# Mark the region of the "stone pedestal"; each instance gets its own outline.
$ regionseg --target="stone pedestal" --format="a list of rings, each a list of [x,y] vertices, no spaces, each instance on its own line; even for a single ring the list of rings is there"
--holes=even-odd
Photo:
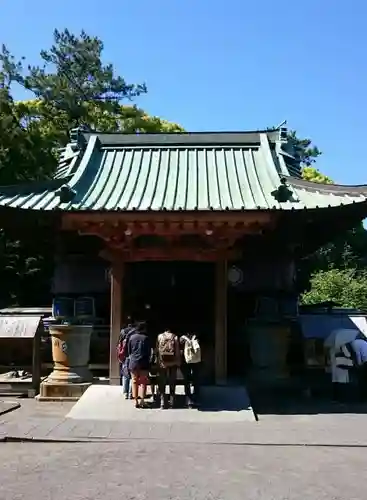
[[[289,378],[287,366],[287,356],[290,334],[287,325],[264,323],[255,323],[248,325],[246,334],[250,349],[252,365],[249,375],[249,381],[257,385],[270,386],[278,386],[286,383]]]
[[[92,380],[92,375],[88,367],[90,351],[90,341],[92,330],[92,325],[50,325],[49,329],[52,341],[52,353],[54,365],[53,371],[41,385],[40,390],[39,400],[77,400],[91,384]]]

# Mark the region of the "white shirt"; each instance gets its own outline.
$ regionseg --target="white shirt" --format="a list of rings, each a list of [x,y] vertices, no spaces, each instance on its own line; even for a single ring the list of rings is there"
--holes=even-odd
[[[349,383],[349,370],[342,368],[341,368],[337,366],[336,357],[336,352],[335,348],[331,348],[329,352],[330,360],[331,373],[332,377],[332,382],[335,383]]]
[[[366,363],[367,363],[367,341],[362,339],[356,339],[351,342],[351,344],[352,348],[355,354],[356,358],[357,365],[360,366]]]

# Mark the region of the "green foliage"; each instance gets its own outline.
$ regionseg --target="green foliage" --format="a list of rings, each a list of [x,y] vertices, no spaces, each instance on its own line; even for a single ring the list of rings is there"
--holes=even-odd
[[[93,102],[83,103],[84,111],[87,117],[86,124],[90,129],[101,132],[150,133],[164,132],[177,133],[185,130],[178,125],[167,121],[155,116],[148,115],[146,112],[135,105],[125,105],[119,104],[116,108],[113,113],[98,106]],[[29,126],[36,124],[38,131],[50,141],[58,146],[64,145],[69,139],[62,128],[61,134],[59,126],[64,119],[64,113],[59,114],[57,118],[50,120],[49,116],[45,111],[44,104],[41,99],[33,99],[35,100],[24,101],[16,103],[16,107],[22,115],[24,122]]]
[[[367,271],[357,271],[353,269],[331,269],[327,271],[321,271],[314,273],[311,277],[311,288],[301,296],[301,304],[312,304],[320,302],[331,301],[339,303],[342,307],[355,308],[361,309],[367,311]]]
[[[357,227],[339,234],[335,240],[322,247],[304,261],[303,265],[304,269],[303,271],[311,274],[317,271],[325,271],[335,269],[365,269],[367,265],[367,232],[364,228],[361,222]],[[312,166],[303,167],[303,179],[313,182],[328,184],[333,184],[332,179],[320,173],[318,169]]]
[[[55,164],[55,159],[49,146],[48,142],[39,132],[38,127],[33,125],[27,126],[24,122],[24,111],[22,106],[18,106],[13,100],[8,87],[0,87],[0,185],[5,185],[12,184],[18,181],[24,181],[44,178],[52,174]]]
[[[116,76],[112,64],[104,65],[102,61],[103,42],[98,37],[91,37],[82,31],[79,37],[66,30],[62,32],[54,30],[54,45],[48,50],[43,50],[39,53],[44,63],[43,67],[28,65],[28,72],[24,74],[23,62],[17,62],[4,47],[0,60],[3,66],[3,71],[7,71],[9,80],[17,82],[33,93],[42,103],[40,110],[49,120],[56,119],[59,127],[65,132],[74,127],[81,124],[90,124],[91,120],[90,111],[96,108],[101,112],[106,112],[114,114],[119,112],[119,104],[124,99],[130,100],[142,94],[147,92],[145,84],[130,84],[121,76]]]
[[[308,267],[310,272],[317,270],[326,270],[338,268],[343,269],[351,268],[361,270],[367,268],[367,232],[361,223],[359,226],[346,232],[339,234],[337,238],[333,241],[319,249],[314,255],[310,256],[307,260]]]
[[[297,156],[299,157],[302,169],[302,176],[305,180],[319,183],[332,184],[333,182],[329,177],[321,173],[314,165],[317,159],[322,153],[317,146],[313,145],[311,139],[306,138],[302,139],[297,136],[297,132],[293,130],[288,133],[288,139],[291,143]]]
[[[367,310],[367,232],[361,223],[356,228],[339,234],[335,240],[320,248],[313,254],[303,260],[299,274],[299,283],[308,283],[309,291],[303,293],[301,299],[304,304],[309,304],[331,300],[339,303],[344,307],[355,307]],[[322,152],[308,139],[299,139],[295,131],[290,131],[289,137],[301,161],[303,179],[312,182],[326,184],[334,183],[331,178],[323,174],[315,167],[315,162]]]
[[[322,153],[317,146],[313,145],[311,139],[306,138],[300,139],[295,130],[288,132],[288,139],[291,143],[297,155],[300,159],[302,167],[310,167]]]
[[[1,130],[9,128],[9,121],[15,133],[9,135],[8,142],[2,149],[5,153],[9,165],[19,165],[18,172],[14,171],[14,176],[0,175],[0,185],[7,184],[17,177],[21,180],[50,176],[55,168],[59,148],[65,146],[69,139],[68,131],[81,124],[102,132],[179,132],[184,130],[180,127],[154,116],[149,116],[134,104],[124,105],[122,101],[129,101],[147,92],[146,84],[129,84],[121,75],[116,75],[112,64],[102,63],[103,42],[98,37],[91,37],[83,31],[78,37],[66,30],[62,32],[54,30],[54,43],[49,50],[42,50],[40,54],[44,66],[25,65],[24,59],[18,62],[4,45],[0,54],[0,83],[7,94],[0,102],[6,103],[8,107],[4,109]],[[14,83],[23,87],[34,94],[34,99],[22,102],[13,102],[10,93],[11,87]],[[28,160],[31,154],[35,157],[33,162]]]
[[[333,181],[327,176],[321,173],[317,168],[309,166],[305,166],[302,170],[302,175],[303,179],[307,180],[307,181],[326,184],[333,184]]]
[[[298,158],[302,169],[302,175],[303,179],[313,182],[331,184],[334,182],[329,177],[321,173],[314,165],[317,159],[322,153],[317,146],[313,144],[311,139],[307,138],[300,138],[295,130],[290,130],[287,134],[287,138],[292,147],[294,156]],[[269,128],[269,130],[274,130],[274,128]]]
[[[148,115],[130,101],[147,92],[145,83],[136,84],[128,83],[121,75],[116,75],[112,64],[106,64],[102,62],[103,43],[99,38],[90,36],[83,32],[78,37],[67,30],[60,32],[56,30],[54,34],[54,43],[50,49],[41,51],[42,66],[26,65],[23,57],[19,62],[4,45],[0,53],[0,186],[52,177],[56,167],[59,151],[69,141],[68,130],[82,124],[103,132],[181,132],[182,128],[157,117]],[[0,289],[0,301],[5,305],[18,304],[22,305],[45,304],[50,288],[50,280],[53,263],[53,234],[31,229],[29,236],[24,230],[21,238],[8,228],[0,230],[0,282],[8,284]],[[15,102],[12,96],[13,85],[19,85],[34,94],[34,98],[24,102]],[[128,100],[128,106],[122,102]]]

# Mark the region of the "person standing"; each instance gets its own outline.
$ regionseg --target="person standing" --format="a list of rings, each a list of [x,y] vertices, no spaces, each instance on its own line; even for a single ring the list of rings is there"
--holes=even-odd
[[[367,401],[367,340],[364,338],[356,338],[356,339],[345,345],[345,347],[350,354],[354,362],[357,377],[358,381],[358,388],[360,397],[363,401]]]
[[[180,336],[180,343],[181,363],[180,367],[184,380],[184,384],[186,403],[189,408],[192,408],[198,404],[200,395],[200,383],[199,376],[201,361],[201,349],[196,335],[188,334]],[[191,392],[191,384],[193,388],[193,395]]]
[[[156,353],[157,351],[158,371],[158,382],[160,401],[160,406],[162,409],[166,407],[166,385],[169,385],[169,406],[173,409],[175,401],[175,393],[178,367],[180,366],[180,351],[179,340],[177,336],[169,330],[166,331],[158,335]]]
[[[130,323],[125,327],[121,330],[117,348],[117,355],[119,363],[120,371],[120,384],[122,387],[123,393],[126,399],[132,398],[132,391],[131,376],[129,368],[129,359],[127,353],[127,343],[130,335],[133,331],[133,325]]]
[[[333,397],[334,401],[344,402],[349,398],[350,376],[350,371],[353,367],[353,362],[349,353],[345,353],[342,347],[337,348],[333,347],[329,349],[329,357],[332,379]]]
[[[147,387],[149,372],[151,357],[151,343],[142,324],[135,328],[135,331],[130,334],[127,346],[127,352],[129,359],[129,368],[132,379],[132,396],[135,402],[135,407],[137,408],[145,406],[146,389]],[[141,389],[140,396],[140,404],[139,401],[139,388]]]

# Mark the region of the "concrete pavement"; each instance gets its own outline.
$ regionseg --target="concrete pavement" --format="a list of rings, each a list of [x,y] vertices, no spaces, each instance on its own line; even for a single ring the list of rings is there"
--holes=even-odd
[[[171,415],[171,422],[133,419],[135,415],[146,410],[133,410],[129,419],[115,420],[75,419],[66,417],[72,407],[72,403],[39,403],[33,400],[23,400],[21,409],[0,417],[0,437],[5,438],[53,440],[74,440],[143,441],[174,443],[191,443],[248,444],[304,446],[346,446],[367,447],[367,437],[366,414],[359,413],[296,415],[262,415],[259,422],[243,421],[213,422],[174,421],[175,410],[166,410],[162,412]]]
[[[115,419],[71,418],[73,403],[39,403],[34,400],[21,400],[21,409],[0,416],[0,435],[4,438],[15,438],[29,440],[22,443],[4,442],[0,444],[0,500],[27,500],[32,497],[41,500],[108,500],[118,498],[129,500],[158,500],[187,499],[234,500],[248,498],[256,500],[362,500],[366,498],[364,477],[367,466],[367,439],[366,412],[344,413],[348,408],[337,407],[338,414],[318,413],[314,407],[308,414],[260,415],[260,422],[210,420],[206,422],[175,420],[175,410],[162,411],[171,415],[171,422],[135,418],[142,410],[129,409],[128,418]],[[37,438],[46,442],[34,442]]]
[[[81,444],[49,443],[42,444],[26,443],[12,443],[0,445],[0,499],[5,500],[27,500],[32,498],[39,500],[114,500],[120,498],[128,500],[220,500],[242,500],[247,497],[256,500],[362,500],[366,498],[364,478],[367,464],[367,450],[342,448],[335,450],[325,448],[263,447],[227,445],[172,443],[133,440],[125,443],[85,443]]]
[[[0,430],[3,436],[31,440],[23,443],[3,442],[0,447],[0,499],[5,500],[27,500],[32,497],[41,500],[110,500],[121,497],[128,500],[215,499],[296,500],[326,499],[343,500],[365,500],[364,476],[367,465],[367,435],[364,414],[267,415],[258,422],[214,422],[209,423],[174,421],[170,423],[135,420],[101,420],[68,418],[73,403],[38,403],[33,400],[24,400],[20,409],[1,417]],[[86,441],[64,443],[62,439]],[[47,442],[35,443],[32,439],[39,438]]]

